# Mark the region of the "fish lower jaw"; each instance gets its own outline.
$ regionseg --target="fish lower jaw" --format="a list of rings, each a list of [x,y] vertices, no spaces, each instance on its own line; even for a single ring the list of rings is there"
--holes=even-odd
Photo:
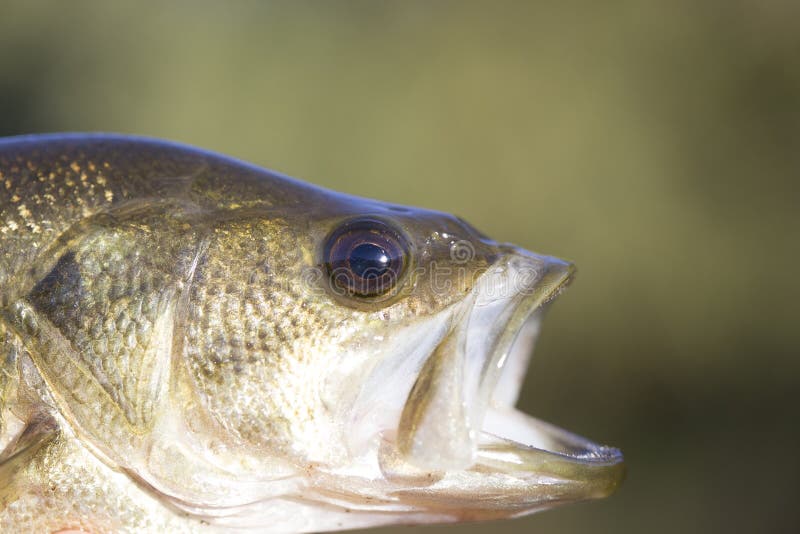
[[[557,504],[605,497],[613,493],[623,480],[625,471],[622,453],[617,449],[597,444],[587,439],[530,416],[516,409],[492,407],[487,412],[478,441],[475,463],[471,470],[516,479],[522,482],[522,487],[508,493],[508,506],[518,510],[520,516]]]
[[[433,470],[421,469],[407,463],[391,438],[384,441],[379,460],[387,512],[399,507],[439,518],[434,522],[479,521],[523,516],[562,504],[606,497],[615,491],[622,481],[625,470],[621,453],[615,449],[599,445],[511,408],[493,407],[487,410],[484,427],[478,434],[472,464],[466,468]]]

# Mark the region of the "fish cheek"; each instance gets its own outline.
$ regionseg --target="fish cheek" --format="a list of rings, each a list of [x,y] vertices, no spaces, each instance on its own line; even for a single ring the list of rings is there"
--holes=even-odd
[[[198,265],[194,280],[186,295],[182,358],[191,377],[200,402],[220,428],[220,436],[227,441],[272,448],[282,446],[289,424],[279,415],[282,398],[275,378],[283,374],[283,366],[288,363],[281,360],[280,349],[291,342],[291,331],[280,327],[281,312],[277,302],[283,298],[278,282],[274,280],[276,263],[270,243],[263,239],[246,238],[254,229],[233,225],[215,235]]]
[[[298,245],[302,238],[278,228],[276,222],[267,220],[253,223],[246,221],[230,224],[214,236],[197,268],[194,282],[187,294],[186,317],[183,329],[183,358],[201,404],[220,428],[217,436],[233,447],[262,455],[305,457],[305,443],[324,444],[320,426],[327,416],[320,396],[332,359],[324,350],[338,321],[351,312],[329,304],[327,299],[310,290],[302,275],[308,263],[304,249]]]

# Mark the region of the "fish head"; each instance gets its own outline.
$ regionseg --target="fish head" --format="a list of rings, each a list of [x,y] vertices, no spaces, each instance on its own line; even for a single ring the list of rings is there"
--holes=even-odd
[[[622,454],[538,420],[514,408],[545,309],[570,281],[575,271],[571,263],[492,240],[456,216],[358,198],[324,190],[254,166],[187,147],[137,139],[76,136],[48,140],[28,165],[18,165],[33,189],[67,172],[64,182],[45,196],[73,215],[30,266],[22,267],[2,294],[2,329],[7,322],[24,345],[18,356],[19,397],[49,440],[42,461],[19,479],[35,488],[50,488],[68,472],[80,498],[96,493],[101,504],[128,516],[128,494],[137,515],[190,523],[188,529],[237,527],[269,532],[338,530],[394,523],[430,523],[515,517],[558,504],[606,496],[621,482]],[[25,429],[22,445],[40,434]],[[41,157],[47,165],[31,178]],[[66,184],[83,192],[69,196]]]
[[[310,520],[308,530],[363,527],[377,524],[494,519],[522,515],[558,504],[606,496],[618,486],[623,472],[621,454],[538,420],[514,409],[544,310],[571,280],[575,270],[571,263],[491,240],[455,215],[394,205],[315,190],[302,192],[305,200],[223,211],[203,223],[204,236],[185,303],[183,358],[192,393],[213,422],[215,439],[226,453],[282,460],[300,485],[293,502],[302,502],[302,515]]]

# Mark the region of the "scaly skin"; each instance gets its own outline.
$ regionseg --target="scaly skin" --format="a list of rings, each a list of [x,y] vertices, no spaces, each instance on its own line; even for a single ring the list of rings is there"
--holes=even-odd
[[[28,296],[72,242],[68,240],[80,238],[80,222],[138,198],[157,198],[174,185],[178,188],[181,177],[194,175],[207,164],[182,153],[169,156],[169,147],[143,143],[131,150],[123,140],[38,139],[0,143],[0,265],[3,315],[0,324],[0,343],[3,366],[0,382],[3,430],[10,440],[14,424],[46,427],[27,448],[14,447],[4,455],[24,453],[27,462],[16,461],[10,479],[5,479],[0,507],[0,532],[46,532],[68,527],[81,527],[96,532],[112,532],[127,529],[190,531],[199,525],[180,520],[178,515],[158,504],[154,498],[119,471],[96,459],[75,435],[55,406],[42,400],[35,391],[45,389],[35,369],[54,354],[42,353],[37,359],[26,352],[20,339],[26,333],[16,331],[14,305]],[[23,383],[23,388],[18,388],[23,365],[39,383]],[[146,424],[148,414],[139,412],[131,418]],[[64,326],[77,324],[80,320],[61,316]],[[166,184],[150,179],[159,175],[176,181]],[[100,409],[106,409],[107,399],[98,399]],[[74,313],[86,313],[86,309],[74,309]],[[13,462],[5,458],[5,470]],[[71,380],[69,369],[64,375]]]
[[[619,458],[567,434],[541,440],[577,454],[569,461],[560,456],[541,470],[538,457],[519,444],[492,445],[522,457],[526,470],[480,464],[477,437],[497,372],[514,339],[484,317],[469,327],[487,329],[477,338],[497,339],[485,353],[467,355],[467,320],[477,321],[474,308],[501,301],[509,312],[503,319],[515,331],[565,284],[571,271],[565,263],[493,242],[453,216],[386,204],[329,192],[228,158],[179,145],[130,137],[69,135],[0,140],[0,508],[0,532],[52,532],[69,528],[101,532],[215,532],[231,526],[249,526],[272,532],[351,528],[388,523],[449,521],[515,516],[562,502],[605,495],[619,482]],[[406,266],[394,292],[368,299],[334,292],[321,257],[325,238],[353,217],[366,215],[385,221],[408,239]],[[535,273],[518,295],[487,300],[485,280],[504,279],[526,267]],[[461,388],[468,364],[490,377],[486,386]],[[468,243],[469,256],[454,255],[453,248]]]
[[[290,226],[311,205],[317,220],[339,220],[353,201],[228,159],[166,143],[111,136],[56,136],[14,139],[0,145],[0,278],[6,370],[3,375],[4,407],[26,424],[43,417],[54,430],[43,433],[22,473],[16,473],[5,490],[0,522],[1,530],[44,531],[72,525],[90,526],[95,531],[174,526],[177,516],[172,508],[155,504],[152,495],[120,472],[147,448],[160,410],[178,397],[185,404],[200,404],[196,398],[182,399],[184,389],[199,390],[203,405],[186,407],[198,417],[203,435],[229,434],[252,449],[306,463],[334,455],[317,399],[303,405],[310,381],[327,376],[312,356],[336,332],[353,331],[365,313],[299,294],[290,277],[298,274],[298,264],[315,252],[307,228]],[[164,319],[179,323],[183,337],[171,342],[188,369],[169,363],[158,339]],[[33,399],[52,394],[57,400],[22,403],[13,394],[23,364],[40,384],[26,384]],[[432,298],[421,298],[395,310],[395,314],[443,307]],[[273,388],[265,396],[263,376],[282,376],[282,381],[266,380]],[[200,521],[182,521],[186,529],[200,528]],[[302,341],[305,350],[292,353],[291,345]],[[247,278],[246,292],[236,279]],[[297,444],[309,446],[308,450],[295,451]]]

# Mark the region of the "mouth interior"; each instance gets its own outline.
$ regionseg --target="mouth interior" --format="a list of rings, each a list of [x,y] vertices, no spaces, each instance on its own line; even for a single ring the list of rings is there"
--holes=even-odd
[[[499,375],[492,378],[492,390],[484,417],[481,423],[479,447],[485,447],[487,443],[496,448],[498,440],[507,444],[541,451],[577,460],[607,462],[616,462],[622,460],[618,450],[598,445],[586,439],[539,420],[515,408],[539,332],[545,306],[557,296],[569,282],[573,273],[571,266],[558,262],[548,263],[546,272],[537,282],[538,292],[534,291],[531,297],[513,305],[515,310],[508,320],[501,315],[495,319],[505,326],[506,339],[501,339],[496,350],[503,354],[499,357],[495,356]]]
[[[501,442],[510,447],[536,449],[544,452],[584,461],[616,462],[622,459],[618,450],[596,444],[584,438],[537,419],[515,408],[535,341],[539,332],[542,313],[541,307],[529,315],[524,324],[519,330],[511,347],[496,384],[480,429],[479,451],[483,448],[496,449]]]
[[[411,464],[423,469],[472,470],[490,466],[501,471],[540,470],[542,463],[559,464],[561,477],[586,479],[586,466],[609,466],[621,463],[620,451],[599,445],[536,419],[514,408],[523,382],[545,305],[557,295],[569,281],[573,272],[572,265],[554,258],[537,256],[515,256],[484,275],[473,290],[472,299],[465,303],[467,311],[446,341],[441,344],[429,359],[410,395],[398,431],[401,438],[401,452]]]
[[[552,436],[552,427],[542,428],[534,418],[515,408],[523,385],[535,343],[538,337],[543,311],[541,306],[529,314],[513,336],[513,341],[498,366],[499,376],[494,381],[494,387],[480,427],[481,438],[479,445],[488,442],[496,444],[496,438],[522,446],[564,453],[570,453],[570,447],[562,451]]]
[[[480,378],[477,387],[466,381],[465,399],[474,399],[473,425],[481,435],[487,432],[530,447],[546,448],[550,441],[528,421],[528,416],[514,409],[520,393],[538,334],[545,306],[560,293],[569,282],[573,272],[572,266],[553,258],[537,258],[533,268],[528,257],[516,262],[510,261],[506,269],[499,271],[503,281],[510,280],[516,287],[504,298],[492,298],[498,276],[487,277],[489,288],[482,288],[470,316],[466,349],[468,368]],[[520,274],[532,269],[537,274],[525,285],[519,283]],[[482,360],[482,366],[474,363]]]
[[[474,470],[492,469],[496,472],[522,474],[527,477],[533,474],[551,481],[554,500],[570,501],[605,496],[614,491],[624,475],[623,457],[619,450],[601,445],[535,418],[515,408],[535,342],[538,336],[544,306],[556,296],[570,280],[572,269],[556,263],[536,282],[540,292],[512,305],[515,311],[508,318],[498,314],[497,319],[506,329],[495,346],[496,353],[487,361],[496,367],[498,374],[494,377],[484,368],[484,378],[490,376],[491,391],[480,424]]]

